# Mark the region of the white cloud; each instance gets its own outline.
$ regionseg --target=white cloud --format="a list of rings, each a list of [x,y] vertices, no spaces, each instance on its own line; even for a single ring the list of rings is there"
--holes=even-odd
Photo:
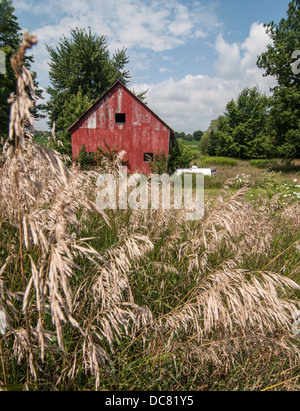
[[[226,43],[226,42],[221,34],[219,34],[216,40],[215,47],[218,57],[214,65],[214,69],[219,76],[226,79],[235,78],[242,84],[259,85],[264,91],[268,91],[270,87],[274,87],[275,83],[273,78],[262,78],[262,70],[259,69],[256,64],[258,56],[266,49],[271,40],[267,34],[263,24],[259,24],[255,22],[252,25],[250,29],[249,35],[243,43]]]
[[[241,68],[243,69],[256,64],[258,55],[265,51],[267,47],[267,45],[271,43],[271,39],[267,34],[263,24],[253,23],[251,27],[249,36],[241,46],[241,50],[245,50],[243,58],[241,62]]]
[[[276,86],[276,81],[272,78],[263,77],[263,71],[256,66],[257,56],[265,50],[269,40],[263,25],[255,23],[251,27],[249,35],[242,44],[235,43],[231,44],[226,43],[222,35],[217,36],[215,47],[218,55],[215,65],[217,76],[213,77],[206,75],[192,75],[188,74],[178,81],[171,78],[157,84],[137,84],[133,87],[140,92],[149,89],[147,100],[150,107],[176,131],[192,132],[198,129],[206,130],[212,120],[216,118],[224,112],[227,104],[231,99],[235,99],[245,87],[253,87],[258,85],[262,91],[267,93],[271,87]]]
[[[108,35],[110,43],[121,45],[130,48],[136,47],[149,49],[153,51],[160,51],[169,50],[180,44],[184,44],[188,39],[193,38],[205,37],[208,32],[219,24],[216,14],[211,6],[202,6],[197,1],[188,7],[184,5],[178,0],[155,0],[150,2],[142,0],[72,0],[72,3],[55,0],[50,0],[46,2],[37,2],[32,9],[32,14],[41,14],[50,18],[53,22],[37,30],[40,42],[58,40],[62,33],[66,33],[68,27],[85,27],[89,26],[94,30],[99,33]],[[28,6],[24,7],[24,3],[19,0],[15,0],[16,11],[28,11]]]
[[[231,78],[239,73],[239,64],[241,59],[240,52],[240,46],[236,43],[230,44],[226,43],[222,35],[223,34],[218,34],[216,41],[215,48],[219,56],[217,60],[214,65],[216,72],[221,76],[225,78]]]
[[[191,2],[188,7],[180,0],[153,0],[149,1],[141,0],[72,0],[72,2],[64,2],[60,0],[38,0],[25,2],[20,0],[13,0],[17,15],[30,12],[33,16],[37,27],[34,31],[38,39],[38,44],[34,47],[33,52],[36,64],[32,68],[38,72],[38,78],[42,85],[46,86],[49,81],[48,76],[48,65],[49,55],[45,48],[46,44],[52,46],[58,43],[60,38],[64,35],[69,36],[70,29],[77,27],[83,28],[91,27],[92,31],[100,35],[108,35],[108,46],[111,54],[118,48],[126,47],[129,51],[133,75],[136,70],[149,68],[152,62],[146,54],[171,50],[180,45],[186,44],[190,39],[196,39],[200,37],[206,37],[208,33],[220,24],[214,9],[211,5],[203,6],[197,1]],[[140,59],[133,57],[142,54]]]
[[[222,114],[228,101],[236,96],[238,92],[238,85],[233,81],[220,78],[200,75],[193,76],[188,74],[183,78],[176,82],[172,77],[157,84],[138,84],[134,85],[134,90],[143,91],[149,89],[147,96],[147,101],[150,107],[176,131],[192,132],[198,129],[206,130],[211,120]]]
[[[185,6],[181,4],[177,4],[175,10],[175,18],[173,22],[169,25],[168,30],[175,36],[185,36],[190,35],[191,32],[193,28],[193,21],[192,21],[189,9]]]

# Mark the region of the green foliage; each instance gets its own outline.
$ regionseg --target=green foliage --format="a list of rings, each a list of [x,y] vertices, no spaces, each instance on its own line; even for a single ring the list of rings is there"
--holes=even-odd
[[[275,196],[280,198],[277,200],[280,206],[284,206],[286,201],[292,201],[296,200],[299,201],[300,197],[300,186],[294,183],[288,183],[290,184],[284,183],[281,179],[281,173],[272,171],[265,174],[261,185],[268,198],[271,199]]]
[[[250,165],[256,168],[262,169],[267,167],[270,166],[271,162],[269,159],[253,159],[249,161]]]
[[[269,122],[268,120],[269,132],[271,137],[272,151],[279,156],[288,159],[299,158],[300,154],[300,90],[299,85],[295,84],[288,87],[282,86],[275,90],[272,97],[272,106],[269,115]]]
[[[257,63],[258,67],[265,69],[265,76],[274,76],[278,82],[279,86],[288,87],[295,84],[299,85],[299,76],[293,73],[291,66],[293,52],[300,49],[300,40],[299,36],[300,32],[300,7],[299,0],[292,0],[289,4],[286,18],[281,19],[279,24],[274,23],[273,21],[266,25],[267,33],[272,40],[272,44],[268,44],[267,51],[259,55]]]
[[[193,135],[193,139],[196,141],[200,141],[203,136],[204,132],[200,130],[198,130],[194,132]]]
[[[200,131],[195,131],[193,135],[191,134],[186,134],[183,132],[175,132],[175,138],[179,140],[180,139],[182,139],[184,141],[190,142],[194,140],[197,141],[199,141],[200,140],[199,135],[199,133],[203,133]]]
[[[62,114],[66,103],[70,98],[80,92],[90,101],[94,101],[102,95],[115,81],[119,80],[126,84],[130,76],[128,71],[124,70],[125,65],[129,62],[125,49],[117,50],[111,58],[108,48],[107,38],[104,36],[93,35],[90,29],[87,31],[83,29],[75,28],[70,31],[70,38],[63,36],[58,44],[54,47],[46,46],[50,56],[50,69],[49,73],[51,84],[47,89],[50,98],[47,108],[49,114],[50,122],[57,121]],[[64,131],[62,128],[57,131]]]
[[[131,88],[131,92],[140,100],[146,105],[148,104],[146,100],[148,91],[150,90],[148,89],[142,92],[137,92],[136,90],[132,89]]]
[[[241,158],[282,157],[288,160],[300,157],[300,77],[292,68],[292,56],[295,51],[300,49],[300,7],[299,0],[292,0],[289,4],[286,18],[282,18],[278,25],[273,22],[265,25],[271,40],[266,52],[258,57],[257,66],[265,70],[264,76],[274,76],[278,82],[278,86],[274,88],[272,97],[268,98],[259,92],[258,88],[243,90],[237,100],[228,103],[225,114],[212,122],[209,128],[202,138],[200,144],[202,153],[206,155],[227,156]]]
[[[62,142],[63,146],[56,144],[55,149],[60,152],[71,155],[72,149],[70,132],[67,130],[77,119],[79,117],[91,106],[92,102],[88,97],[82,93],[81,86],[78,91],[76,95],[71,95],[69,99],[65,101],[62,111],[57,120],[56,124],[56,128],[61,131],[58,132],[58,136]]]
[[[299,0],[293,0],[289,4],[286,18],[281,20],[279,24],[272,22],[266,25],[267,31],[272,41],[267,50],[258,59],[257,66],[266,70],[264,76],[275,76],[279,86],[275,88],[272,100],[272,106],[269,118],[269,127],[272,139],[272,144],[276,149],[278,154],[288,159],[300,157],[300,76],[293,72],[291,64],[293,52],[300,49],[300,7]]]
[[[214,155],[216,147],[215,146],[216,141],[214,138],[218,125],[218,120],[213,120],[210,124],[209,128],[208,129],[204,134],[200,142],[200,150],[203,155]]]
[[[112,168],[116,161],[120,151],[116,148],[112,148],[107,144],[105,140],[103,140],[105,147],[106,148],[98,147],[96,152],[86,152],[86,146],[84,145],[81,146],[78,157],[75,159],[75,163],[83,170],[89,170],[94,167],[107,167],[107,166]],[[128,166],[128,160],[119,159],[117,163],[123,166]]]
[[[16,81],[14,73],[10,63],[10,60],[13,54],[17,52],[18,47],[21,42],[21,29],[18,23],[17,18],[14,14],[14,8],[11,0],[1,0],[0,5],[0,49],[5,55],[5,61],[6,65],[5,70],[5,74],[0,74],[0,136],[8,135],[9,113],[10,108],[7,102],[11,92],[14,92],[16,88]]]
[[[93,153],[88,153],[86,150],[86,146],[84,145],[82,145],[81,149],[80,149],[78,158],[74,159],[78,166],[79,165],[82,170],[88,170],[95,166],[95,154]]]
[[[227,104],[225,113],[212,123],[207,133],[205,133],[200,143],[203,154],[231,157],[244,158],[257,158],[264,154],[264,156],[268,150],[267,129],[267,112],[269,105],[269,99],[256,87],[251,89],[245,88],[241,93],[236,101],[232,100]]]
[[[157,174],[161,175],[167,172],[168,160],[168,158],[163,151],[159,152],[155,152],[153,157],[153,161],[150,161],[150,165],[151,171],[153,174]]]
[[[187,168],[189,167],[191,162],[194,158],[194,154],[190,148],[185,146],[182,139],[175,139],[173,148],[172,149],[169,156],[168,163],[168,170],[170,174],[171,174],[177,170],[175,169],[182,168]]]

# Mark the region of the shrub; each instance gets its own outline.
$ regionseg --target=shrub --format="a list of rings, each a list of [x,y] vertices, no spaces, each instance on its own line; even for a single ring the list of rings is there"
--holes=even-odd
[[[271,165],[271,161],[268,159],[254,159],[250,160],[250,165],[256,168],[260,168],[260,169],[269,167]]]
[[[205,157],[204,160],[201,161],[201,165],[204,167],[211,166],[215,166],[219,165],[233,167],[238,166],[238,161],[235,160],[231,158],[223,157]]]
[[[88,170],[92,168],[96,163],[95,162],[95,154],[93,153],[88,153],[86,150],[86,146],[84,145],[83,144],[80,150],[78,158],[75,159],[76,164],[80,165],[80,168],[83,170]]]
[[[128,160],[124,159],[124,157],[126,153],[124,151],[120,151],[116,148],[111,148],[103,138],[103,142],[105,146],[105,148],[99,147],[97,148],[97,152],[95,154],[95,164],[99,166],[106,167],[110,167],[114,165],[116,161],[120,161],[121,165],[123,166],[127,166],[128,164]]]
[[[167,172],[167,168],[168,158],[163,151],[159,153],[155,152],[153,157],[153,161],[150,161],[150,165],[151,171],[152,173],[161,175]]]

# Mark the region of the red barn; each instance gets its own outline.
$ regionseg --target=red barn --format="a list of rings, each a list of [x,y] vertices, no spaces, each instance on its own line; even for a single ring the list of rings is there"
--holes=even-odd
[[[96,152],[98,147],[105,148],[104,140],[110,148],[120,151],[125,150],[128,163],[128,169],[132,172],[150,173],[149,159],[153,158],[153,154],[163,152],[168,155],[173,143],[174,131],[140,100],[126,87],[118,80],[106,93],[102,96],[82,115],[67,129],[71,132],[72,150],[73,158],[77,157],[82,146],[85,145],[87,152]]]

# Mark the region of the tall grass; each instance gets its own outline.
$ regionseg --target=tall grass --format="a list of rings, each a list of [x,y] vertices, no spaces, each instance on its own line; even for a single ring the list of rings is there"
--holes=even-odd
[[[284,209],[277,197],[261,198],[256,202],[245,201],[247,186],[231,193],[229,184],[207,208],[204,219],[194,222],[185,220],[185,210],[109,210],[105,213],[96,207],[96,180],[102,169],[84,172],[74,167],[67,169],[58,153],[27,141],[24,129],[27,117],[30,124],[30,112],[25,117],[20,114],[11,117],[11,130],[18,130],[10,136],[16,139],[15,147],[7,145],[0,174],[0,308],[2,322],[0,340],[0,383],[2,389],[63,390],[101,389],[120,390],[219,390],[268,389],[298,389],[299,341],[292,332],[293,314],[299,307],[299,202],[289,202]],[[116,158],[115,162],[104,167],[106,172],[117,173],[122,159]],[[22,87],[22,65],[18,64],[18,87]],[[28,99],[25,89],[17,90],[16,96]]]

